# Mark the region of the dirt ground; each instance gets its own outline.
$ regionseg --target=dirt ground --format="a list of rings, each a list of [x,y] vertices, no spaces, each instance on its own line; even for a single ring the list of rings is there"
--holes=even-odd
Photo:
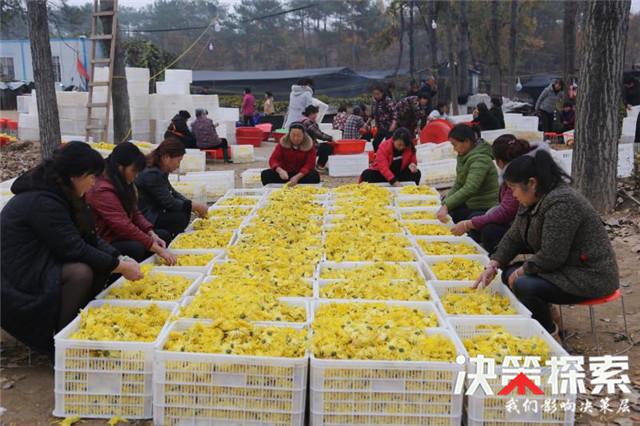
[[[630,401],[631,414],[615,415],[619,396],[612,398],[613,413],[607,416],[578,416],[577,424],[603,425],[608,424],[623,426],[640,424],[640,344],[640,292],[640,206],[625,198],[619,200],[620,204],[616,212],[605,219],[619,263],[621,288],[624,299],[629,330],[635,345],[625,338],[620,303],[614,302],[596,308],[596,323],[603,354],[625,354],[630,356],[630,376],[634,393],[623,396]],[[31,352],[3,332],[0,353],[0,425],[47,425],[60,420],[51,415],[54,404],[54,375],[53,366],[46,358]],[[582,355],[595,355],[591,334],[588,310],[586,307],[570,306],[563,309],[565,328],[570,336],[564,345],[571,354]],[[32,166],[39,158],[37,143],[27,143],[0,149],[0,180],[5,180],[18,174]],[[266,161],[274,145],[268,142],[256,151],[255,163],[229,165],[209,162],[207,166],[208,170],[236,170],[236,187],[241,187],[240,173],[246,169],[266,166]],[[325,186],[331,187],[346,183],[354,182],[356,178],[334,178],[323,176]],[[635,189],[635,199],[640,198],[637,183],[629,183],[626,187],[630,193]],[[82,425],[102,425],[108,423],[103,420],[82,420]],[[139,421],[130,424],[151,424],[151,422]],[[592,398],[594,405],[598,406],[599,398]]]

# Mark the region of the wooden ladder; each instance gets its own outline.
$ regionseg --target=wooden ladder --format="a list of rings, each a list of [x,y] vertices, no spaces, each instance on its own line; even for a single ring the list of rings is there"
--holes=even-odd
[[[97,141],[108,141],[109,119],[111,104],[111,94],[117,30],[117,0],[94,0],[93,10],[91,19],[90,52],[90,68],[89,72],[87,112],[86,133],[86,140],[89,141],[91,137],[95,134],[99,135]],[[104,81],[95,81],[95,75],[96,65],[108,66],[108,79]],[[106,100],[98,102],[94,101],[94,90],[97,86],[106,88]],[[97,58],[97,43],[102,43],[109,46],[103,50],[108,52],[108,56]],[[102,109],[105,110],[103,122],[97,121],[101,119],[92,115],[97,108],[98,112]],[[105,18],[111,18],[111,33],[106,33]],[[97,32],[99,27],[103,27],[101,33]],[[98,20],[102,20],[102,26],[100,26]]]

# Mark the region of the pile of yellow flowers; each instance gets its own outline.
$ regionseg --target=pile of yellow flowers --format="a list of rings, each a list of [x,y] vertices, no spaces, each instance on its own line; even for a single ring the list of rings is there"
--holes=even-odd
[[[163,349],[168,351],[225,354],[236,355],[298,358],[304,356],[307,348],[307,330],[288,327],[258,326],[242,320],[217,319],[211,324],[196,323],[191,327],[183,331],[171,331]]]
[[[331,299],[355,299],[378,300],[426,301],[429,300],[430,296],[426,284],[408,280],[390,280],[380,279],[374,280],[356,279],[358,280],[335,281],[325,285],[320,288],[320,297]]]
[[[231,196],[233,197],[226,198],[218,201],[215,205],[218,206],[253,206],[257,204],[259,200],[259,197],[245,196]]]
[[[195,230],[200,230],[213,228],[216,229],[235,229],[239,227],[244,219],[242,216],[238,217],[211,216],[207,219],[203,219],[199,218],[193,222],[193,226]]]
[[[292,264],[285,261],[273,262],[232,261],[215,264],[211,274],[215,276],[237,281],[254,281],[262,283],[269,291],[273,295],[279,297],[311,297],[313,293],[311,283],[305,280],[311,278],[314,272],[315,265],[311,263]]]
[[[115,147],[115,145],[111,143],[103,142],[98,142],[96,143],[92,143],[92,148],[97,150],[99,149],[103,150],[112,151]]]
[[[154,304],[147,306],[138,308],[107,305],[83,309],[80,314],[81,320],[79,329],[70,338],[80,340],[149,342],[155,341],[170,315],[168,310],[162,309]]]
[[[434,211],[426,210],[420,210],[422,211],[401,212],[401,220],[436,220],[436,214]]]
[[[256,247],[252,245],[244,246],[241,239],[238,244],[227,248],[227,255],[229,259],[244,263],[256,262],[263,264],[277,262],[288,262],[293,265],[299,265],[308,264],[313,268],[315,263],[319,262],[322,258],[322,247],[307,247],[300,244],[292,248],[288,248],[273,246]]]
[[[273,294],[268,284],[253,280],[239,280],[218,277],[203,284],[194,298],[181,312],[181,317],[192,318],[235,318],[252,321],[273,321],[306,322],[306,313],[304,307],[296,307],[280,301]]]
[[[106,299],[139,300],[175,301],[180,299],[193,281],[185,277],[161,272],[148,272],[143,268],[144,277],[137,281],[124,280],[123,284],[118,287],[112,287],[105,297]]]
[[[402,195],[439,195],[437,191],[433,188],[429,186],[425,185],[416,186],[410,185],[412,186],[404,186],[400,189],[399,193]]]
[[[422,282],[422,278],[415,267],[410,265],[384,262],[376,262],[369,264],[361,265],[346,268],[342,267],[323,267],[320,272],[320,279],[335,279],[354,280],[361,279],[366,281],[379,279],[392,280],[396,280],[400,279],[418,282]]]
[[[207,228],[208,229],[199,230],[178,235],[175,240],[171,243],[170,247],[177,249],[213,249],[226,247],[233,235],[231,231],[227,230],[222,230]]]
[[[326,235],[325,246],[326,258],[330,261],[411,261],[415,260],[415,254],[406,248],[411,246],[409,240],[405,236],[394,234],[371,234],[336,231],[330,230]]]
[[[443,225],[437,224],[429,224],[419,223],[405,222],[404,225],[408,232],[414,235],[430,235],[434,236],[441,235],[452,235],[449,227]]]
[[[423,251],[425,255],[445,255],[468,254],[478,254],[478,250],[475,246],[465,243],[455,243],[443,241],[437,241],[417,240],[418,244]]]
[[[332,194],[337,198],[344,198],[346,199],[355,197],[370,200],[380,200],[391,201],[392,197],[392,193],[388,189],[375,185],[367,183],[361,183],[359,184],[349,184],[340,186],[332,190]]]
[[[496,363],[502,363],[505,356],[537,356],[541,357],[541,366],[550,358],[550,350],[546,342],[541,337],[533,337],[527,338],[516,336],[506,331],[503,326],[481,325],[475,328],[480,333],[462,341],[471,358],[481,354],[487,357],[495,359]]]
[[[437,280],[462,280],[466,281],[471,280],[476,280],[484,270],[483,264],[476,260],[472,260],[458,257],[456,257],[448,261],[437,262],[430,267]]]
[[[437,199],[433,199],[422,199],[408,200],[406,199],[402,200],[398,200],[398,207],[432,207],[440,205],[440,203]]]
[[[217,218],[243,218],[250,214],[254,207],[238,206],[235,207],[231,207],[219,208],[213,209],[208,212],[208,216],[210,219]]]
[[[450,288],[441,298],[441,302],[446,312],[451,315],[511,315],[516,314],[516,310],[511,306],[509,299],[505,296],[485,290],[478,290],[467,287],[461,288]]]
[[[187,267],[185,266],[203,267],[207,265],[212,261],[215,256],[216,255],[212,253],[206,254],[182,254],[176,255],[177,259],[176,263],[173,267]],[[158,258],[159,264],[166,267],[166,263],[163,258]]]
[[[331,303],[321,305],[316,312],[313,324],[312,350],[317,358],[332,359],[424,361],[428,360],[453,361],[456,355],[456,348],[449,338],[437,334],[431,335],[426,333],[425,328],[438,326],[437,319],[434,314],[426,314],[420,310],[401,306],[390,306],[380,303]]]
[[[359,232],[382,233],[401,233],[402,229],[398,222],[398,220],[392,217],[383,215],[377,216],[363,216],[359,217],[350,215],[345,217],[337,217],[331,218],[329,224],[332,225],[332,231],[337,232]]]

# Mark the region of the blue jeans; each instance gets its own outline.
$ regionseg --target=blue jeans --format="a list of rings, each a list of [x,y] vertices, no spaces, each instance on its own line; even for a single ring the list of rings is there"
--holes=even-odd
[[[548,332],[553,333],[555,330],[555,325],[551,317],[550,308],[550,304],[574,304],[589,299],[584,297],[573,295],[562,290],[552,283],[536,275],[524,275],[517,278],[513,286],[512,290],[515,295],[532,313],[532,317],[540,323]],[[504,270],[502,274],[502,282],[507,285],[509,276],[524,263],[516,262]]]

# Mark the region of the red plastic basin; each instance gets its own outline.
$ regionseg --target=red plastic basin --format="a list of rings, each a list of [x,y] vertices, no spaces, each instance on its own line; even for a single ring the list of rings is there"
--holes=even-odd
[[[431,122],[424,127],[421,131],[419,137],[420,141],[423,143],[429,142],[434,143],[441,143],[447,141],[449,132],[453,126],[449,121],[445,120],[438,119]]]
[[[363,152],[367,141],[361,140],[338,140],[331,143],[334,149],[333,154],[337,155],[358,154]]]
[[[252,145],[255,147],[260,147],[261,145],[262,139],[262,135],[258,137],[236,136],[236,143],[239,145]]]

